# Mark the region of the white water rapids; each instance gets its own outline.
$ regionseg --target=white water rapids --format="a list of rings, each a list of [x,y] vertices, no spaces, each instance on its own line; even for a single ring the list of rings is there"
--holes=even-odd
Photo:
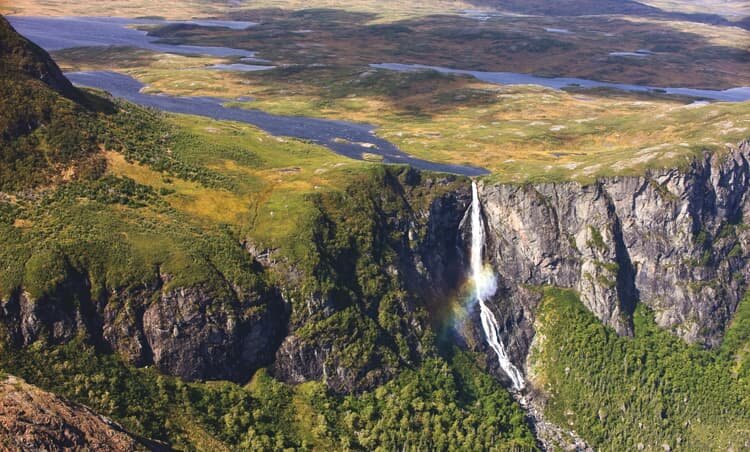
[[[496,278],[491,269],[484,266],[482,255],[484,244],[484,227],[476,183],[472,181],[471,228],[471,245],[470,258],[471,272],[475,290],[475,295],[480,307],[480,316],[483,329],[489,346],[495,351],[502,369],[510,379],[515,390],[520,391],[524,386],[524,377],[511,361],[498,333],[498,323],[493,313],[486,304],[486,300],[496,292],[497,288]]]

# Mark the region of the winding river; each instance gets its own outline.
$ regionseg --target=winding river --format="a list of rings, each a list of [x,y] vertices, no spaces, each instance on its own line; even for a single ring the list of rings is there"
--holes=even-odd
[[[485,169],[468,166],[441,164],[415,158],[402,151],[392,143],[376,136],[372,125],[298,116],[289,116],[275,115],[259,110],[228,107],[222,105],[228,100],[209,97],[183,97],[147,94],[140,92],[144,85],[131,77],[119,73],[103,71],[65,73],[67,77],[75,84],[109,91],[112,95],[126,99],[137,104],[176,113],[198,115],[221,120],[238,121],[254,125],[276,136],[287,136],[310,141],[327,147],[339,154],[355,159],[363,160],[363,153],[377,154],[382,157],[384,163],[407,164],[419,169],[473,176],[483,175],[489,173]]]
[[[280,116],[257,110],[228,107],[222,105],[228,100],[206,97],[183,97],[143,94],[143,84],[126,75],[105,71],[67,73],[68,78],[78,85],[101,89],[138,104],[171,112],[204,116],[216,119],[239,121],[254,125],[275,136],[287,136],[307,140],[327,147],[337,153],[356,159],[364,159],[364,153],[381,156],[383,163],[408,164],[418,169],[474,176],[488,174],[486,169],[468,166],[441,164],[416,158],[402,151],[398,147],[374,134],[374,126],[349,122],[296,116]],[[39,17],[7,16],[16,30],[48,51],[90,46],[129,46],[167,53],[190,55],[207,55],[225,58],[232,57],[249,62],[257,61],[253,51],[223,47],[167,44],[141,30],[132,27],[185,23],[208,27],[222,27],[234,29],[243,29],[256,25],[250,22],[211,20],[172,21],[99,17]],[[602,87],[641,92],[658,90],[670,94],[691,96],[718,101],[736,102],[750,100],[750,87],[741,87],[720,91],[668,87],[664,88],[604,82],[574,78],[549,78],[520,73],[469,71],[432,66],[383,63],[371,65],[376,68],[397,71],[436,70],[444,73],[470,75],[486,82],[504,84],[535,84],[557,89],[573,86],[591,88]],[[213,69],[247,71],[269,69],[273,66],[257,66],[250,64],[232,63],[208,67]]]
[[[321,119],[298,116],[286,116],[276,115],[257,110],[227,107],[222,104],[229,100],[206,97],[184,97],[145,94],[141,92],[144,84],[126,75],[105,71],[65,73],[67,77],[77,85],[105,90],[117,97],[121,97],[137,104],[175,113],[205,116],[213,119],[239,121],[253,125],[273,135],[298,138],[322,145],[337,153],[355,159],[364,160],[364,153],[378,155],[383,163],[406,164],[418,169],[472,176],[488,174],[486,169],[469,166],[436,163],[416,158],[400,150],[395,144],[374,135],[374,126],[343,121]],[[150,19],[94,18],[57,18],[8,16],[9,20],[16,30],[48,51],[87,46],[130,46],[168,53],[209,55],[220,57],[239,57],[246,61],[255,57],[255,52],[223,47],[174,45],[161,43],[143,31],[131,28],[132,25],[151,25],[175,23]],[[199,25],[241,29],[255,25],[250,22],[211,21],[187,21]],[[229,70],[263,70],[271,67],[235,64],[217,65],[211,68]]]

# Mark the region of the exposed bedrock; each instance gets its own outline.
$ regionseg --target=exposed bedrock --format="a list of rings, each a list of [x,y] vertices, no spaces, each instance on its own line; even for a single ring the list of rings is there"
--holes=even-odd
[[[232,296],[202,284],[169,288],[169,275],[155,275],[154,281],[139,287],[111,291],[93,296],[87,277],[70,270],[65,280],[48,294],[35,298],[21,289],[0,302],[0,316],[9,345],[18,347],[41,341],[50,344],[65,343],[80,335],[104,351],[113,351],[136,366],[155,365],[160,371],[187,379],[226,379],[245,382],[254,370],[269,363],[283,335],[285,320],[284,306],[279,296],[272,291],[266,293],[231,291]]]
[[[747,227],[750,205],[748,198],[750,144],[746,141],[726,154],[707,154],[682,169],[654,170],[641,177],[611,177],[586,185],[573,182],[517,185],[481,183],[479,193],[487,225],[485,257],[497,272],[500,289],[492,302],[515,363],[523,363],[533,337],[533,318],[540,296],[534,287],[548,285],[572,288],[578,291],[583,302],[601,321],[624,335],[632,334],[631,315],[636,303],[643,303],[653,309],[658,324],[690,342],[714,348],[721,342],[724,331],[745,291],[748,274],[748,248],[750,236]]]
[[[154,451],[169,450],[164,445],[140,439],[109,419],[97,414],[87,407],[42,390],[14,376],[4,375],[0,379],[0,450],[9,451],[71,451],[75,450],[98,451],[131,451],[150,450]]]

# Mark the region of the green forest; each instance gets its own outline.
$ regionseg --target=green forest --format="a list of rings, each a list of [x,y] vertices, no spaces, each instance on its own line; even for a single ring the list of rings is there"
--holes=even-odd
[[[652,314],[646,306],[639,305],[634,315],[635,332],[632,338],[619,336],[612,330],[604,326],[583,306],[574,291],[546,289],[540,312],[538,333],[544,337],[544,349],[532,351],[532,368],[538,373],[535,377],[549,395],[545,412],[560,425],[568,425],[592,444],[616,450],[657,449],[665,445],[674,450],[691,450],[744,449],[750,436],[750,377],[748,356],[750,317],[750,298],[744,298],[719,350],[707,350],[690,345],[655,325]]]

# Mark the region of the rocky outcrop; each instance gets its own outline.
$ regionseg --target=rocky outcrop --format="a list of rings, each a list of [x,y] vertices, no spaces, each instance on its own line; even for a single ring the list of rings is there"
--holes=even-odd
[[[76,450],[105,451],[168,450],[158,444],[142,442],[115,423],[84,406],[70,402],[60,397],[28,384],[16,377],[4,375],[0,381],[0,450],[11,451],[72,451]]]
[[[227,379],[244,382],[254,370],[270,362],[284,330],[284,311],[279,299],[264,306],[260,294],[252,293],[245,297],[233,300],[217,299],[208,289],[198,286],[162,292],[160,299],[146,308],[143,317],[143,331],[154,362],[162,371],[188,379]]]
[[[746,226],[750,217],[750,163],[750,145],[746,142],[725,153],[706,154],[683,169],[654,170],[641,177],[612,177],[584,185],[574,182],[516,185],[484,183],[479,191],[488,230],[488,243],[484,254],[498,274],[500,288],[493,304],[515,363],[523,363],[533,336],[533,319],[539,296],[533,287],[551,285],[576,289],[583,302],[601,321],[623,335],[632,334],[631,315],[637,303],[643,303],[653,309],[658,324],[690,342],[712,347],[718,345],[737,305],[744,293],[749,272],[750,233]]]
[[[190,380],[201,379],[227,379],[240,382],[248,381],[254,370],[269,363],[284,333],[285,313],[282,301],[274,291],[232,290],[229,296],[223,291],[205,284],[171,287],[169,275],[159,275],[150,283],[134,289],[113,290],[100,296],[92,296],[90,284],[84,275],[70,271],[66,279],[48,294],[35,298],[23,291],[18,291],[5,300],[0,300],[0,317],[10,346],[22,347],[40,340],[48,344],[65,343],[80,335],[105,351],[113,351],[136,366],[153,365],[163,372]]]

